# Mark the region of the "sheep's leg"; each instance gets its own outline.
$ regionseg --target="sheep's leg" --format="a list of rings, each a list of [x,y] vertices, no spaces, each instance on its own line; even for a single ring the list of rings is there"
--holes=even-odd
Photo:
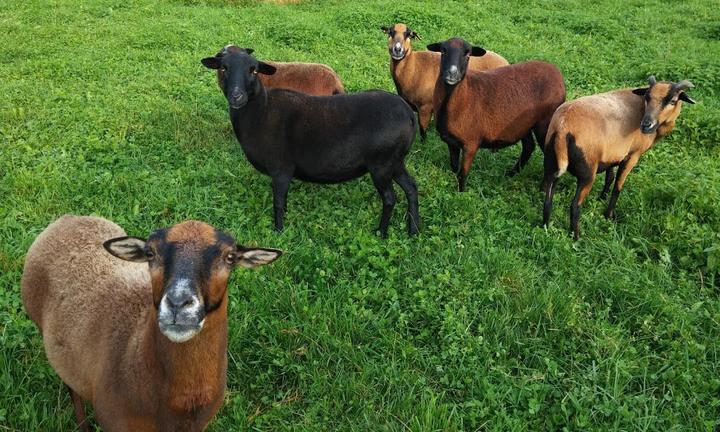
[[[557,179],[555,178],[553,173],[548,179],[547,175],[543,184],[545,194],[545,198],[543,208],[543,225],[547,226],[549,222],[552,210],[552,206],[555,189],[554,187]]]
[[[519,173],[522,169],[527,163],[530,157],[534,150],[535,144],[531,133],[529,133],[522,138],[522,150],[519,158],[513,168],[506,172],[507,176],[511,177]]]
[[[275,229],[278,231],[282,231],[284,227],[284,217],[286,209],[287,196],[291,179],[291,176],[282,175],[272,177],[273,204],[274,214],[274,219]]]
[[[459,191],[464,192],[466,188],[466,182],[469,171],[472,165],[473,160],[479,146],[475,146],[471,147],[467,146],[463,148],[462,161],[462,165],[457,175]]]
[[[406,196],[408,203],[407,221],[408,227],[408,234],[413,235],[419,232],[420,219],[419,212],[418,195],[416,183],[413,177],[409,175],[405,167],[403,165],[395,172],[394,179],[403,190]]]
[[[74,411],[75,416],[79,431],[84,432],[90,432],[89,422],[86,415],[82,398],[70,387],[66,385],[73,403]]]
[[[422,106],[418,111],[419,129],[422,142],[426,142],[427,129],[429,125],[431,119],[432,113],[432,105]]]
[[[544,171],[544,175],[542,185],[542,189],[545,194],[545,199],[543,207],[543,225],[546,226],[548,225],[552,209],[552,203],[555,190],[555,185],[557,181],[558,169],[557,161],[554,147],[552,147],[544,153],[543,161]]]
[[[546,119],[542,121],[535,125],[532,130],[536,140],[539,147],[544,154],[545,150],[545,143],[550,121],[552,117],[552,115]]]
[[[380,218],[379,229],[382,238],[387,238],[387,233],[390,220],[396,200],[395,194],[393,189],[391,177],[381,170],[370,170],[370,175],[383,203],[382,213]]]
[[[605,200],[615,179],[615,168],[611,166],[606,169],[605,175],[605,179],[603,188],[600,195],[600,200]]]
[[[580,208],[592,187],[595,177],[594,170],[592,175],[588,177],[579,176],[577,180],[577,188],[576,193],[571,205],[570,211],[571,225],[571,229],[573,233],[574,240],[579,240],[579,226]]]
[[[637,163],[639,159],[639,155],[631,155],[628,159],[624,161],[619,165],[614,186],[607,209],[604,216],[608,219],[615,219],[615,209],[618,197],[624,185],[627,176]]]

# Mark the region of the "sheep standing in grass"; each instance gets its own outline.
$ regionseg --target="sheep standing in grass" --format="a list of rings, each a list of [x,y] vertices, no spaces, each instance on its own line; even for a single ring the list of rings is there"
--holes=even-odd
[[[87,400],[94,406],[96,420],[105,431],[202,431],[222,405],[226,382],[228,279],[234,266],[253,267],[273,262],[280,254],[278,250],[239,247],[231,237],[202,222],[190,221],[153,232],[147,240],[127,236],[119,226],[103,218],[64,216],[47,227],[38,237],[28,251],[21,283],[23,303],[29,316],[39,327],[49,362],[69,388],[80,430],[90,431],[82,403]]]
[[[380,91],[371,91],[335,96],[314,96],[283,89],[266,89],[257,75],[273,75],[275,68],[254,58],[245,51],[237,51],[218,57],[207,57],[201,61],[208,69],[224,69],[226,76],[222,90],[228,102],[230,119],[238,141],[249,162],[259,171],[271,177],[275,228],[282,231],[289,186],[293,178],[316,183],[341,183],[369,173],[383,204],[379,226],[380,234],[385,237],[396,200],[393,188],[393,180],[404,190],[408,203],[408,232],[411,236],[419,231],[418,193],[415,181],[406,170],[405,159],[415,138],[416,120],[410,106],[399,96]]]
[[[579,237],[579,224],[580,208],[592,187],[596,174],[606,171],[605,183],[601,195],[602,199],[606,196],[614,179],[614,187],[605,214],[606,218],[614,218],[616,202],[628,175],[642,155],[660,139],[671,132],[680,113],[683,101],[691,104],[695,103],[685,92],[694,85],[688,81],[673,82],[657,82],[654,76],[649,76],[649,87],[619,90],[580,98],[562,105],[554,114],[549,130],[545,147],[543,190],[545,194],[543,222],[546,226],[550,217],[555,184],[559,176],[568,171],[577,178],[577,190],[570,208],[571,230],[576,241]],[[613,171],[618,166],[617,177]]]
[[[426,131],[432,116],[433,108],[433,95],[438,70],[440,63],[440,54],[432,51],[413,51],[411,39],[420,39],[419,35],[404,24],[399,23],[389,27],[381,27],[382,31],[388,36],[388,49],[391,59],[390,68],[392,77],[398,94],[406,100],[418,114],[420,135],[424,142],[426,136]],[[468,69],[479,71],[505,66],[509,64],[503,57],[488,50],[482,57],[470,57]]]
[[[288,62],[274,62],[264,62],[276,68],[276,73],[272,75],[263,75],[260,79],[267,88],[280,88],[293,90],[316,96],[325,96],[345,93],[343,84],[337,73],[327,65],[316,63]],[[221,58],[228,53],[241,52],[252,53],[253,49],[239,47],[229,44],[217,53],[216,57]],[[217,74],[219,88],[224,89],[225,70],[218,68]]]
[[[529,61],[480,72],[468,70],[469,59],[473,56],[483,56],[486,52],[483,48],[471,46],[462,39],[454,38],[444,42],[428,45],[428,50],[441,52],[441,63],[437,71],[433,100],[437,130],[449,147],[451,169],[458,174],[459,191],[464,191],[467,177],[476,152],[480,148],[500,149],[522,140],[521,156],[507,175],[517,174],[527,162],[534,149],[533,133],[540,146],[545,140],[545,135],[554,111],[564,102],[566,93],[562,75],[556,66],[542,61]],[[462,149],[462,166],[460,166],[460,155]]]

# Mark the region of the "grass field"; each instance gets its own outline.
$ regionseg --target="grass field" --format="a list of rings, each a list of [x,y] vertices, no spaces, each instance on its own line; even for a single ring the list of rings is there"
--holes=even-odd
[[[235,273],[231,285],[228,399],[208,430],[406,431],[457,430],[556,430],[711,431],[720,421],[720,5],[717,1],[606,0],[602,2],[513,0],[478,2],[309,1],[287,6],[238,1],[5,1],[0,4],[0,412],[0,431],[72,431],[74,424],[69,396],[45,358],[39,333],[23,312],[18,289],[25,252],[39,231],[63,213],[94,214],[114,220],[134,236],[190,218],[201,219],[232,232],[241,242],[284,249],[287,253],[271,267]],[[212,74],[198,62],[229,42],[254,48],[259,59],[317,61],[332,65],[351,92],[380,87],[394,92],[381,25],[408,22],[424,39],[415,48],[456,35],[504,55],[512,62],[538,58],[557,63],[565,77],[569,98],[622,87],[643,85],[651,72],[661,79],[693,81],[696,106],[685,105],[675,132],[644,156],[619,198],[617,223],[604,220],[599,180],[583,210],[581,240],[574,243],[567,232],[569,203],[575,188],[571,175],[561,179],[551,227],[540,228],[542,159],[538,151],[522,174],[510,179],[503,175],[519,155],[519,145],[496,153],[479,151],[465,194],[458,194],[444,145],[433,128],[426,143],[416,142],[407,163],[419,186],[423,231],[416,239],[406,237],[400,198],[386,242],[374,233],[381,205],[369,178],[334,186],[292,183],[284,233],[273,232],[270,180],[250,167],[232,134],[225,103]]]

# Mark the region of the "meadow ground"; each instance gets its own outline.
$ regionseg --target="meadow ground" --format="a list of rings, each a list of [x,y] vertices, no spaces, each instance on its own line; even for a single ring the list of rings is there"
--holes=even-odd
[[[189,218],[202,219],[235,234],[239,241],[284,249],[287,253],[271,267],[235,273],[231,285],[228,398],[209,430],[414,430],[585,430],[710,431],[720,420],[720,5],[717,1],[530,1],[445,2],[309,1],[287,6],[223,1],[38,1],[6,0],[0,3],[0,378],[0,431],[73,430],[72,409],[64,387],[47,363],[38,331],[23,312],[18,289],[24,254],[38,232],[64,213],[95,214],[114,220],[135,236]],[[406,21],[424,38],[415,48],[456,35],[505,55],[511,62],[538,58],[557,63],[565,76],[569,98],[627,86],[641,86],[651,72],[661,79],[691,79],[697,105],[684,107],[675,132],[647,154],[630,176],[618,203],[618,222],[605,221],[597,183],[583,210],[581,241],[572,242],[566,228],[574,178],[561,180],[551,227],[540,229],[542,159],[538,151],[522,174],[510,179],[502,175],[520,153],[519,145],[496,153],[479,151],[465,194],[458,194],[445,147],[433,129],[426,143],[415,142],[408,164],[419,185],[423,232],[412,240],[405,235],[404,200],[398,202],[388,241],[373,233],[381,205],[368,177],[336,187],[292,183],[285,232],[272,231],[269,179],[251,169],[232,134],[224,100],[211,73],[198,62],[229,42],[254,48],[259,59],[316,61],[332,65],[351,92],[372,88],[394,90],[381,25]]]

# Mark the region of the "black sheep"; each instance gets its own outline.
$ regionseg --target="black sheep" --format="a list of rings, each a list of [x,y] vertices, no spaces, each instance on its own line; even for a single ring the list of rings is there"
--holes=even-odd
[[[272,178],[275,229],[282,230],[288,190],[291,178],[318,183],[337,183],[347,181],[369,173],[383,202],[379,229],[383,237],[387,237],[387,229],[395,202],[392,180],[396,181],[404,191],[408,201],[408,231],[410,235],[418,233],[419,219],[416,181],[407,172],[404,160],[415,137],[416,123],[414,113],[407,103],[398,96],[382,91],[370,91],[347,95],[314,96],[283,89],[266,89],[256,74],[274,74],[275,68],[257,60],[243,49],[217,57],[209,57],[202,60],[202,64],[211,69],[222,69],[226,78],[223,91],[229,103],[229,113],[235,134],[247,158],[256,169]]]

